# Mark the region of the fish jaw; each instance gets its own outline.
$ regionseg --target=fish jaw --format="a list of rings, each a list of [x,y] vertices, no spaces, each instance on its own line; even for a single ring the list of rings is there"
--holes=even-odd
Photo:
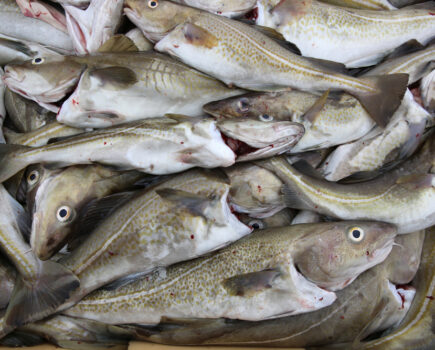
[[[302,124],[287,122],[266,123],[246,120],[223,120],[218,122],[218,127],[225,136],[243,143],[254,149],[254,150],[238,155],[237,161],[245,161],[269,157],[275,155],[288,151],[302,138],[305,130]]]

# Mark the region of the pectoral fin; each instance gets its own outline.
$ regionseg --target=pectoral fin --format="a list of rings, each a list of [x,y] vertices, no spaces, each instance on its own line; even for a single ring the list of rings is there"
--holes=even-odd
[[[190,23],[187,23],[183,28],[184,37],[189,43],[195,46],[202,46],[209,49],[217,45],[218,39],[212,34],[206,30],[200,27]]]
[[[98,50],[98,52],[102,53],[107,52],[135,52],[139,51],[137,47],[131,39],[124,35],[120,34],[113,36],[101,45],[101,46]]]
[[[272,288],[273,281],[282,274],[279,269],[275,268],[276,269],[271,269],[239,275],[234,276],[227,279],[222,282],[224,288],[225,288],[229,295],[233,296],[250,297],[266,289]]]
[[[304,118],[312,123],[314,123],[324,106],[328,98],[329,94],[329,90],[327,90],[310,108],[304,115]]]
[[[134,71],[128,68],[124,67],[115,66],[111,67],[96,69],[89,71],[89,75],[100,80],[104,84],[109,84],[115,86],[113,87],[125,88],[138,82],[138,80]]]
[[[411,175],[403,176],[396,180],[397,185],[398,184],[407,185],[415,189],[422,188],[429,188],[433,186],[433,181],[435,178],[435,174],[413,174]]]

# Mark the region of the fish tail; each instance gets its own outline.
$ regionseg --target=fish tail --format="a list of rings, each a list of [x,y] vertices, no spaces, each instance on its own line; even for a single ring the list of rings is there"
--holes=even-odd
[[[11,144],[0,144],[0,183],[1,183],[8,179],[30,164],[23,158],[19,158],[19,154],[31,147]]]
[[[384,128],[388,123],[394,113],[400,105],[408,84],[408,74],[401,74],[382,75],[380,76],[373,76],[361,78],[361,80],[376,88],[376,92],[366,93],[351,92],[360,102],[375,122],[380,126]]]
[[[5,315],[5,324],[14,327],[18,327],[27,323],[39,320],[51,314],[63,303],[68,299],[71,293],[79,287],[80,283],[77,277],[69,270],[57,262],[51,261],[45,261],[41,263],[37,279],[32,281],[27,281],[20,277],[18,278],[7,309]]]

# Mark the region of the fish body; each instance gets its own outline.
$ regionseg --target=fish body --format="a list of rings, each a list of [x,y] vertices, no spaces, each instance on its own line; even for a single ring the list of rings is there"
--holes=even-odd
[[[85,56],[41,57],[23,64],[7,66],[5,80],[10,89],[58,113],[58,107],[50,104],[61,99],[79,83],[78,89],[63,103],[58,115],[58,121],[77,127],[104,127],[129,121],[161,116],[167,113],[182,113],[193,116],[202,116],[202,105],[213,100],[229,97],[242,93],[241,90],[228,88],[218,81],[181,63],[163,55],[152,52],[105,53]]]
[[[330,154],[321,166],[321,171],[327,180],[332,181],[337,181],[355,173],[364,172],[375,172],[384,166],[395,163],[411,155],[418,147],[424,139],[423,135],[425,131],[426,125],[430,123],[433,117],[415,101],[410,91],[407,91],[401,105],[394,115],[390,122],[384,130],[378,128],[374,129],[364,137],[359,140],[346,144],[341,145]]]
[[[38,147],[11,145],[0,146],[3,150],[2,161],[9,166],[2,168],[0,179],[5,180],[28,165],[38,163],[55,163],[64,167],[69,165],[96,163],[115,166],[120,169],[127,170],[135,169],[149,174],[160,175],[175,173],[197,166],[208,168],[231,166],[238,159],[257,159],[284,152],[290,149],[303,135],[303,125],[289,122],[282,122],[264,126],[260,123],[242,122],[235,126],[233,122],[227,126],[225,120],[218,123],[212,118],[192,118],[184,116],[173,115],[169,117],[155,118],[133,122],[73,136],[64,140]],[[245,141],[250,147],[244,147]],[[252,136],[258,134],[258,139]]]
[[[415,39],[424,45],[435,35],[435,19],[430,10],[422,9],[403,9],[392,11],[386,10],[380,11],[351,9],[327,4],[317,1],[289,0],[281,1],[277,0],[269,1],[259,1],[257,24],[262,26],[271,27],[283,34],[286,40],[296,45],[304,56],[313,57],[342,63],[349,67],[359,67],[372,65],[377,63],[387,54],[411,39]],[[376,46],[372,41],[376,39]]]
[[[433,299],[435,296],[434,285],[435,287],[435,277],[434,273],[435,269],[434,263],[435,259],[435,242],[433,228],[426,234],[421,259],[421,264],[413,283],[416,289],[416,294],[413,302],[408,312],[403,320],[398,327],[386,333],[380,338],[366,342],[362,342],[358,344],[358,349],[382,349],[395,350],[412,348],[429,349],[433,348],[435,344],[435,336],[431,326],[435,312]]]
[[[291,223],[293,225],[297,224],[321,222],[321,216],[317,213],[313,211],[305,210],[301,210],[294,218]]]
[[[420,88],[424,107],[425,107],[428,112],[434,114],[435,112],[435,70],[431,70],[433,71],[430,73],[421,80]]]
[[[61,309],[72,305],[90,292],[117,279],[131,274],[148,272],[157,267],[171,264],[196,257],[226,245],[250,233],[252,229],[242,223],[231,213],[227,198],[230,187],[226,178],[221,175],[198,170],[192,170],[171,178],[153,187],[137,192],[99,224],[81,245],[61,262],[80,277],[81,287]],[[119,202],[119,198],[115,198],[115,203]]]
[[[387,59],[363,75],[366,76],[388,74],[404,73],[409,74],[409,80],[408,84],[411,85],[425,76],[434,68],[435,56],[435,44],[432,44],[425,48],[396,58]]]
[[[25,242],[19,227],[25,227],[26,223],[23,209],[8,193],[1,185],[0,190],[1,203],[0,218],[0,248],[14,265],[18,273],[16,282],[4,318],[5,325],[13,327],[18,326],[24,323],[40,319],[52,312],[69,297],[70,293],[79,286],[79,280],[67,269],[53,261],[42,262],[34,255],[29,245]]]
[[[433,153],[428,160],[414,168],[412,159],[397,168],[373,180],[352,184],[338,184],[329,182],[319,178],[304,174],[288,164],[282,157],[256,162],[274,172],[285,184],[283,189],[286,205],[291,208],[311,210],[345,220],[359,220],[370,219],[392,223],[398,226],[398,233],[403,234],[426,228],[435,224],[435,175],[430,173],[433,160]]]
[[[319,96],[305,92],[293,90],[291,91],[260,93],[252,93],[206,104],[203,108],[205,112],[217,117],[234,118],[249,118],[262,119],[267,118],[273,121],[286,120],[303,124],[305,129],[305,133],[301,140],[292,148],[291,153],[295,153],[324,148],[357,140],[369,132],[376,125],[355,97],[345,94],[331,95],[318,113],[310,118],[307,114],[312,106],[319,100]]]
[[[117,68],[87,69],[82,75],[75,91],[63,104],[57,117],[59,122],[65,123],[77,127],[105,127],[135,120],[161,116],[167,113],[177,113],[196,117],[203,115],[202,106],[210,101],[240,94],[241,90],[228,88],[220,82],[181,63],[159,54],[148,52],[150,53],[126,54],[126,69]],[[131,81],[122,81],[131,77]],[[117,73],[120,79],[116,81]]]
[[[27,200],[29,211],[33,213],[33,217],[30,240],[32,249],[41,260],[46,260],[54,255],[64,244],[72,239],[74,234],[78,235],[81,229],[78,224],[88,203],[93,200],[97,200],[106,196],[129,189],[145,175],[137,171],[119,172],[98,165],[76,166],[60,169],[51,170],[39,165],[30,168],[27,172]]]
[[[126,33],[126,37],[127,37],[132,40],[135,45],[138,49],[140,51],[145,51],[152,50],[153,48],[153,43],[150,42],[143,34],[140,29],[136,28],[133,29]]]
[[[357,9],[376,10],[394,10],[397,8],[391,4],[388,0],[320,0],[320,1],[328,4],[340,6],[344,7]]]
[[[25,133],[16,133],[9,129],[4,129],[5,136],[7,143],[12,144],[16,144],[35,147],[46,145],[51,139],[59,138],[76,135],[84,132],[84,130],[72,127],[57,122],[53,122],[31,132]]]
[[[6,112],[5,105],[4,101],[5,85],[2,79],[4,72],[2,68],[0,68],[0,143],[5,143],[5,141],[2,129],[3,123],[6,116]]]
[[[23,40],[36,43],[47,46],[55,50],[59,50],[65,52],[73,52],[73,46],[70,37],[62,31],[48,24],[33,18],[27,17],[20,13],[7,11],[8,7],[5,11],[0,10],[0,34],[19,40]]]
[[[224,16],[229,17],[237,17],[242,15],[253,9],[256,3],[256,0],[233,0],[229,1],[213,0],[174,0],[176,2],[207,11],[215,14]]]
[[[218,345],[298,348],[332,346],[342,343],[346,344],[342,349],[350,349],[354,340],[361,336],[366,336],[373,332],[381,331],[396,324],[407,315],[407,311],[411,309],[412,302],[416,291],[413,287],[396,286],[390,282],[391,276],[395,276],[395,270],[398,266],[401,271],[405,271],[409,261],[419,260],[420,250],[416,251],[414,243],[417,236],[421,240],[421,232],[400,236],[402,248],[396,244],[385,261],[362,274],[350,285],[344,289],[336,292],[337,300],[331,305],[317,311],[298,315],[256,322],[222,319],[168,319],[154,327],[142,327],[137,330],[137,339],[157,343],[175,345]],[[416,271],[413,263],[409,270]],[[404,259],[397,259],[402,255]]]
[[[56,115],[41,107],[35,102],[25,98],[7,88],[6,87],[5,96],[5,105],[8,116],[8,121],[19,133],[27,133],[37,129],[39,129],[56,120]]]
[[[247,237],[211,255],[171,266],[163,270],[158,270],[132,283],[112,291],[96,291],[64,313],[73,316],[84,317],[114,324],[121,323],[158,324],[163,316],[171,318],[210,318],[223,317],[255,321],[312,311],[330,305],[335,299],[335,294],[319,287],[335,290],[341,288],[349,282],[349,272],[353,277],[366,269],[368,264],[372,266],[385,259],[392,247],[395,231],[394,226],[378,223],[341,222],[336,223],[300,225],[255,232]],[[364,227],[367,233],[359,245],[351,242],[347,235],[352,234],[352,227]],[[337,253],[342,253],[340,261],[335,260],[333,271],[318,266],[331,254]],[[376,250],[378,255],[376,259],[369,262],[366,254],[361,254],[366,248]],[[300,272],[296,271],[295,264],[299,267]],[[322,235],[322,240],[317,239]]]
[[[66,33],[67,32],[66,19],[64,13],[55,7],[52,6],[45,2],[36,0],[16,0],[17,4],[24,15],[28,17],[37,19],[45,22],[57,29]]]

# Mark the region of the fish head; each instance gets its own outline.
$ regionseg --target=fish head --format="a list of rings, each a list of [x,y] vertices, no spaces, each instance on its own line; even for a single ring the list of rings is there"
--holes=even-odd
[[[292,220],[294,216],[294,212],[289,208],[285,208],[280,211],[270,216],[262,218],[254,218],[246,214],[238,214],[238,218],[249,227],[255,230],[262,230],[287,226],[291,225]]]
[[[198,10],[168,1],[156,0],[126,0],[124,4],[124,12],[127,16],[143,33],[150,41],[155,42],[161,39],[178,25],[186,21],[191,16],[199,12]]]
[[[75,171],[81,168],[81,166],[55,170],[51,172],[49,176],[44,176],[38,185],[34,199],[33,222],[32,222],[30,243],[35,254],[42,260],[47,260],[62,248],[71,233],[76,222],[81,208],[92,199],[88,194],[90,187],[94,182],[91,174],[85,174],[81,171]]]
[[[274,120],[272,116],[268,115],[261,115],[256,118],[221,119],[217,121],[217,125],[223,135],[228,146],[236,153],[238,161],[244,161],[270,157],[288,151],[303,137],[305,129],[302,124],[286,121]]]
[[[240,163],[224,169],[223,170],[231,180],[230,202],[235,211],[248,214],[253,218],[261,218],[268,217],[283,209],[285,205],[282,196],[281,191],[283,183],[274,173],[266,169],[250,163]]]
[[[299,251],[300,253],[295,260],[296,265],[303,275],[321,287],[333,291],[341,289],[348,285],[361,273],[385,260],[392,249],[397,232],[397,228],[393,225],[380,222],[345,221],[341,222],[333,222],[328,225],[319,226],[321,232],[307,235],[301,240],[306,248]]]
[[[263,92],[258,93],[254,92],[255,93],[250,93],[239,96],[227,98],[219,101],[215,101],[208,103],[203,106],[203,111],[215,117],[236,118],[246,117],[247,118],[258,118],[263,115],[271,116],[275,120],[291,120],[291,116],[286,115],[282,115],[283,107],[279,100],[280,92],[263,93]]]
[[[19,64],[10,64],[5,67],[5,74],[3,78],[6,85],[13,91],[28,99],[34,100],[42,106],[47,107],[43,104],[49,104],[60,100],[74,87],[77,82],[84,67],[83,65],[66,56],[50,56],[46,57],[37,57],[32,60]]]

